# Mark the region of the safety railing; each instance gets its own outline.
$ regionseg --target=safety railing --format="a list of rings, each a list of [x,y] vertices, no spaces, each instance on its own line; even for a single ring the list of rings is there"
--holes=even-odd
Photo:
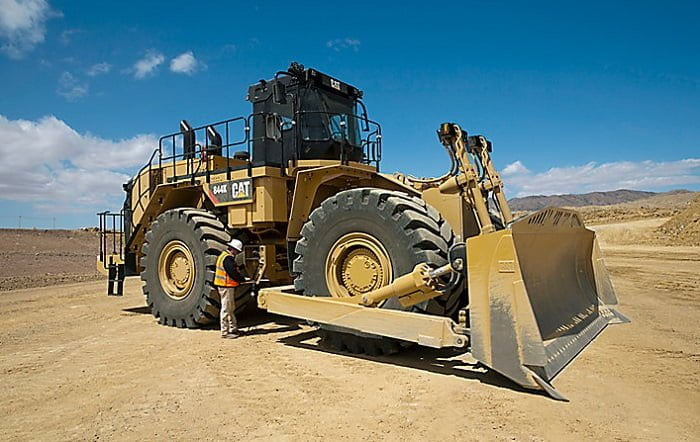
[[[291,150],[291,158],[288,158],[283,135],[276,140],[280,149],[282,164],[299,160],[301,156],[299,147],[303,141],[334,141],[349,148],[355,147],[362,150],[360,162],[367,164],[374,164],[378,169],[382,154],[382,137],[379,123],[357,115],[317,111],[297,112],[291,120],[272,113],[260,112],[221,121],[163,136],[148,161],[139,171],[133,180],[126,185],[130,210],[125,214],[128,218],[125,223],[129,231],[126,238],[132,238],[136,226],[132,220],[133,212],[138,208],[143,213],[146,209],[144,202],[162,182],[166,175],[171,182],[189,178],[193,183],[201,176],[208,183],[213,172],[219,173],[225,172],[230,180],[232,170],[241,168],[240,164],[232,165],[232,158],[240,146],[249,159],[244,167],[248,169],[249,177],[252,170],[253,144],[258,141],[271,138],[265,129],[265,118],[274,117],[278,121],[280,135],[290,129],[295,131],[295,148]],[[327,123],[326,130],[327,136],[318,138],[306,137],[303,129],[304,123],[312,115],[316,115]],[[213,170],[209,160],[212,155],[225,157],[226,164],[224,170]],[[253,134],[252,128],[257,117],[263,120],[262,134]],[[341,147],[337,160],[348,162],[347,149]],[[144,183],[142,177],[148,175],[148,183]],[[184,172],[180,172],[184,165]]]
[[[113,256],[117,256],[122,263],[124,259],[124,215],[123,211],[118,213],[106,211],[97,214],[99,219],[99,259],[106,271],[109,264],[108,257]]]
[[[208,159],[210,155],[217,155],[226,157],[227,161],[226,170],[231,170],[231,158],[236,146],[246,146],[246,151],[250,154],[249,140],[250,128],[247,117],[237,117],[217,122],[164,136],[159,139],[158,156],[158,168],[162,170],[172,167],[173,172],[172,181],[184,178],[194,179],[200,173],[204,175],[209,183],[210,168]],[[181,160],[187,160],[185,166],[185,173],[178,176],[177,162]],[[243,138],[233,138],[234,133],[233,126],[238,124],[242,125],[241,130],[236,133],[243,132]],[[188,136],[192,142],[188,144]],[[204,165],[204,170],[199,169]]]

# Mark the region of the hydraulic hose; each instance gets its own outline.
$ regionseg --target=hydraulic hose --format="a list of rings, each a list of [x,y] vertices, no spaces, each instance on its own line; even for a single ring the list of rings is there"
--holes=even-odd
[[[451,163],[450,168],[448,172],[439,177],[423,178],[419,178],[409,175],[405,178],[414,183],[427,184],[431,184],[435,183],[442,182],[453,176],[457,175],[458,171],[458,165],[456,157],[452,147],[446,145],[442,145],[448,154]]]

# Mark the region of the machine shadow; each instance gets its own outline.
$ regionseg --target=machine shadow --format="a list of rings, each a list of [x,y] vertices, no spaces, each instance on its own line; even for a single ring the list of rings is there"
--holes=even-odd
[[[453,376],[468,380],[476,380],[484,384],[521,393],[550,397],[543,391],[525,389],[501,375],[477,362],[471,362],[461,359],[467,352],[449,348],[435,349],[416,345],[404,350],[398,354],[389,356],[374,356],[338,351],[320,344],[316,339],[317,335],[316,330],[308,330],[279,338],[277,342],[297,348],[361,359],[378,363],[404,367],[446,376]],[[305,321],[269,313],[252,306],[239,314],[238,325],[245,332],[245,336],[252,336],[291,332],[304,329],[299,325]],[[150,308],[146,306],[123,308],[123,312],[142,314],[151,314]],[[201,327],[201,331],[219,331],[218,322]]]
[[[275,333],[281,333],[293,331],[302,329],[299,325],[302,321],[287,317],[272,314],[253,306],[250,306],[243,311],[237,314],[238,327],[246,336],[263,335]],[[219,331],[219,324],[217,320],[216,322],[199,328],[204,331],[213,330]],[[274,324],[274,328],[261,327],[268,326]]]
[[[301,329],[299,320],[272,314],[254,307],[249,307],[237,315],[238,323],[239,328],[243,330],[247,336],[260,335],[289,332]],[[137,314],[151,315],[151,309],[147,306],[140,306],[136,307],[123,308],[122,312],[126,313]],[[206,331],[219,331],[219,325],[217,320],[213,323],[200,327],[199,330]],[[273,324],[277,327],[271,328],[263,328],[260,326]]]
[[[548,398],[550,397],[543,391],[526,389],[478,362],[469,362],[459,358],[469,353],[448,348],[436,349],[416,345],[402,351],[398,355],[384,356],[372,356],[364,354],[356,354],[332,349],[315,342],[307,342],[317,337],[315,329],[305,332],[281,338],[277,341],[288,346],[360,359],[379,363],[404,367],[446,376],[453,376],[468,380],[477,380],[484,384],[517,392],[536,395]]]
[[[138,307],[134,307],[126,308],[122,309],[122,312],[132,313],[139,314],[145,314],[150,315],[151,313],[151,308],[147,306],[142,306]]]

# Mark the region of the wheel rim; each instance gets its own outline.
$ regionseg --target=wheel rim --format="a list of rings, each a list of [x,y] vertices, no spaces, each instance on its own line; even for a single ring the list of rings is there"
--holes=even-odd
[[[194,284],[195,276],[195,268],[193,255],[184,242],[177,240],[173,240],[166,245],[160,255],[158,268],[158,272],[161,285],[167,295],[176,300],[180,300],[186,297],[190,292]]]
[[[374,237],[366,233],[354,232],[343,236],[332,246],[325,264],[326,281],[331,292],[329,296],[338,297],[358,296],[377,289],[391,282],[393,278],[391,262],[384,246]]]

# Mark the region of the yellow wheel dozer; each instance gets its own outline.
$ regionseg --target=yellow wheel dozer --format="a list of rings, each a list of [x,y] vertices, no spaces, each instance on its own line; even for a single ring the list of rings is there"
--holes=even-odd
[[[182,119],[179,132],[163,136],[148,163],[124,187],[126,198],[120,213],[100,213],[100,253],[97,267],[109,275],[109,294],[121,295],[125,275],[140,275],[147,304],[161,325],[195,328],[218,322],[221,304],[214,280],[217,259],[232,238],[244,242],[243,261],[251,282],[235,292],[236,312],[241,312],[257,294],[257,306],[269,311],[318,323],[323,344],[356,353],[389,354],[414,343],[436,348],[453,347],[469,350],[476,359],[526,388],[542,389],[559,398],[563,398],[549,383],[607,324],[626,320],[612,308],[617,302],[593,232],[585,228],[577,213],[552,207],[514,221],[490,156],[491,143],[481,135],[470,136],[454,123],[443,123],[437,134],[451,161],[450,169],[442,177],[424,178],[379,172],[383,143],[380,124],[369,120],[360,89],[295,62],[272,79],[250,85],[247,98],[253,106],[253,113],[195,128]]]

